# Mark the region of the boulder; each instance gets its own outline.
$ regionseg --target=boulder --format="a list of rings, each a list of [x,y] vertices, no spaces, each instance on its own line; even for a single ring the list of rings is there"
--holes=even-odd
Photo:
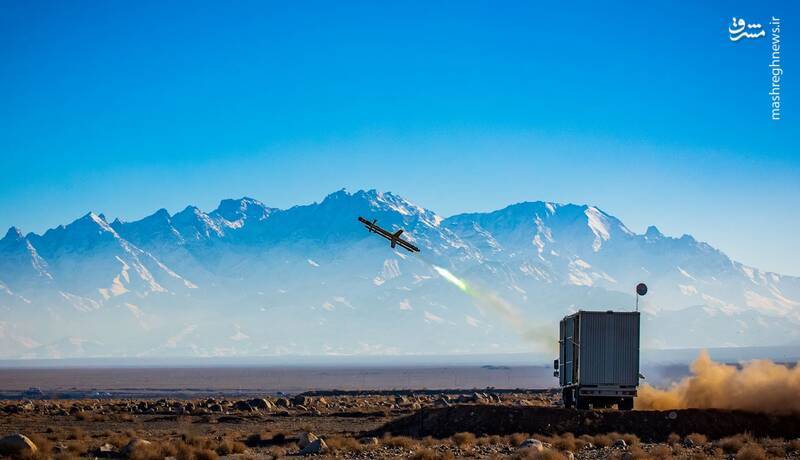
[[[306,406],[310,405],[312,401],[311,398],[303,395],[297,395],[292,399],[292,403],[296,406],[300,405],[305,406]]]
[[[377,437],[363,437],[359,439],[360,444],[370,446],[375,446],[379,445],[379,441]]]
[[[0,455],[6,456],[17,457],[28,456],[37,452],[38,448],[29,438],[24,435],[18,433],[0,438]]]
[[[272,410],[275,408],[275,404],[268,400],[263,398],[256,398],[248,401],[249,405],[255,408],[263,410]]]
[[[254,409],[249,402],[245,401],[238,401],[232,405],[233,409],[238,411],[249,412],[253,411]]]
[[[319,439],[314,433],[310,432],[302,432],[298,437],[298,446],[303,449],[313,442]]]
[[[302,455],[318,454],[326,452],[328,448],[324,440],[320,439],[316,439],[305,447],[300,450],[299,454]]]
[[[541,452],[544,450],[544,446],[541,441],[536,439],[530,438],[525,440],[519,445],[518,449],[531,449],[537,452]]]
[[[280,407],[286,408],[291,407],[292,404],[290,400],[282,397],[283,398],[278,398],[275,402],[275,406]]]

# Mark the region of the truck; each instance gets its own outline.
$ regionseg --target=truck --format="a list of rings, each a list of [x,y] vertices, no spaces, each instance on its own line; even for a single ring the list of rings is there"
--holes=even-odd
[[[639,367],[640,337],[640,315],[638,311],[581,311],[564,317],[560,322],[559,347],[559,358],[554,361],[554,376],[558,376],[564,408],[586,409],[617,406],[618,410],[632,410],[640,376]]]

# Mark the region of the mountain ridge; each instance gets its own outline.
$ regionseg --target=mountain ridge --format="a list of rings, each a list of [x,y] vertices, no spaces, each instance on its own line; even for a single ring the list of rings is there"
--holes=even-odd
[[[373,190],[337,191],[316,202],[278,210],[252,198],[225,199],[210,213],[191,205],[172,215],[163,208],[136,221],[108,220],[93,212],[37,235],[11,227],[0,243],[0,305],[6,330],[14,330],[14,345],[2,357],[72,356],[70,350],[59,350],[59,345],[80,340],[105,344],[111,356],[146,355],[153,352],[198,355],[249,355],[287,353],[405,353],[423,350],[447,353],[528,350],[542,345],[512,334],[519,327],[495,311],[499,301],[519,312],[513,322],[553,324],[561,315],[579,308],[631,306],[633,284],[645,280],[652,290],[643,300],[646,318],[659,318],[672,325],[668,330],[652,329],[652,344],[668,347],[696,344],[696,339],[668,320],[684,308],[697,324],[705,320],[723,324],[708,339],[708,346],[733,343],[746,346],[769,338],[762,325],[785,322],[786,341],[797,340],[800,321],[800,278],[766,272],[736,262],[715,248],[688,235],[670,238],[651,225],[643,234],[635,234],[619,219],[596,206],[535,201],[516,203],[488,213],[463,213],[445,218],[392,193]],[[424,250],[419,257],[392,250],[357,225],[357,215],[375,219],[388,230],[405,229],[404,235]],[[476,287],[486,298],[467,296],[444,278],[439,269],[448,270]],[[290,326],[281,331],[244,331],[266,319]],[[431,332],[420,344],[409,345],[404,337],[419,333],[420,327]],[[304,330],[317,336],[300,341],[290,333]],[[382,334],[371,329],[389,323],[396,331]],[[231,332],[207,333],[222,326]],[[725,327],[735,331],[724,337]]]

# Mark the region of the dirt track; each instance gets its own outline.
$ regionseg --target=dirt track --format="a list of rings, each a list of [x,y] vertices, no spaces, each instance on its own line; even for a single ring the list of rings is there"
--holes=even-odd
[[[491,405],[458,405],[444,408],[423,408],[413,414],[394,419],[369,435],[380,435],[387,433],[417,437],[432,436],[436,438],[444,438],[460,432],[471,432],[477,435],[504,435],[521,432],[526,433],[555,434],[569,432],[577,435],[615,432],[637,434],[643,441],[662,442],[672,433],[687,435],[691,433],[700,433],[714,439],[745,432],[758,436],[782,437],[788,439],[800,437],[800,415],[779,416],[733,411],[690,409],[671,411],[580,411],[568,409],[545,407],[522,407]]]

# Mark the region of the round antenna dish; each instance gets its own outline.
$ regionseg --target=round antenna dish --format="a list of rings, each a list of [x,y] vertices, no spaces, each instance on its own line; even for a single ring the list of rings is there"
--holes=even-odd
[[[647,285],[643,283],[639,283],[636,287],[636,293],[640,296],[644,296],[648,291]]]

